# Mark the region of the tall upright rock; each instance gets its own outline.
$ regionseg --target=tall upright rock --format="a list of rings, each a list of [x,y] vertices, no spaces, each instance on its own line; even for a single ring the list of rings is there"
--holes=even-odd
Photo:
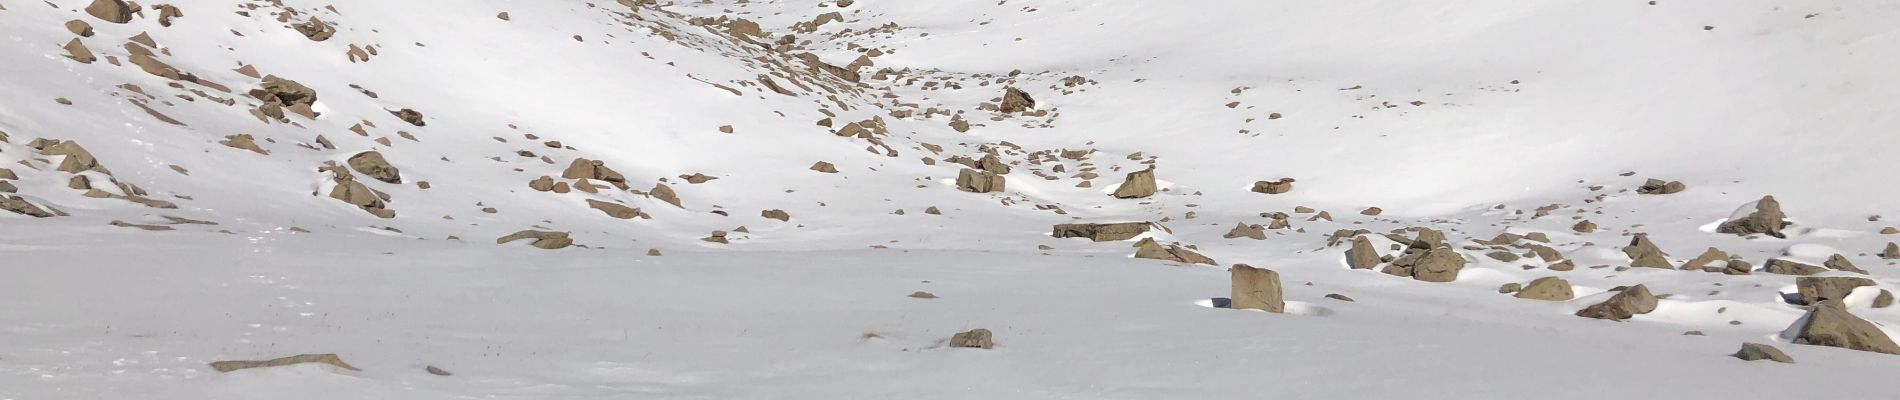
[[[1155,168],[1151,166],[1147,169],[1128,173],[1123,184],[1117,188],[1112,196],[1122,199],[1145,198],[1154,195],[1158,189],[1155,174]]]
[[[1250,309],[1278,313],[1285,313],[1285,304],[1279,274],[1269,269],[1257,268],[1244,264],[1236,264],[1231,267],[1231,307],[1235,309]]]

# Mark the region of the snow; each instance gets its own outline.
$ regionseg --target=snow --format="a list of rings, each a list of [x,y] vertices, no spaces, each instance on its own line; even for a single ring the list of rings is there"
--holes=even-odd
[[[316,43],[277,22],[268,3],[172,0],[186,15],[161,28],[154,9],[122,26],[85,15],[86,0],[0,1],[0,163],[17,173],[20,197],[73,215],[43,219],[0,214],[0,399],[441,398],[571,399],[1093,398],[1888,398],[1900,395],[1884,378],[1900,357],[1789,343],[1783,334],[1805,311],[1783,300],[1794,278],[1632,268],[1619,248],[1643,232],[1679,264],[1713,246],[1757,265],[1779,256],[1816,263],[1841,253],[1877,281],[1844,299],[1851,312],[1900,335],[1900,309],[1872,307],[1878,291],[1900,289],[1893,262],[1872,255],[1900,236],[1877,234],[1900,216],[1900,185],[1888,185],[1900,121],[1884,103],[1900,90],[1900,37],[1890,34],[1900,8],[1879,2],[1738,0],[1405,2],[1392,0],[1136,2],[1062,0],[956,1],[706,1],[635,11],[615,2],[284,0],[282,4],[336,25],[336,37]],[[1325,237],[1338,229],[1368,229],[1375,249],[1395,254],[1383,233],[1408,226],[1441,229],[1471,262],[1453,283],[1428,283],[1347,267]],[[779,66],[803,62],[689,22],[689,17],[757,20],[773,38],[830,10],[846,18],[797,37],[803,48],[840,67],[859,57],[854,45],[883,50],[858,87],[815,72],[792,81]],[[357,180],[389,195],[396,219],[379,219],[327,196],[333,183],[316,166],[375,149],[402,171],[403,184]],[[1144,238],[1194,245],[1223,266],[1183,266],[1129,257],[1132,243],[1050,238],[1053,223],[1160,221]],[[138,185],[178,210],[86,197],[25,142],[39,137],[79,141],[111,171],[83,173],[101,190],[124,195],[110,180]],[[1003,194],[957,192],[955,157],[1006,141],[1027,150],[1095,150],[1087,159],[1030,164],[1020,152],[1000,152],[1014,168]],[[528,180],[560,174],[574,158],[602,160],[642,192],[665,180],[684,207],[627,191],[557,194],[529,190]],[[315,88],[322,117],[267,124],[249,115],[258,81],[234,72],[241,64]],[[1287,315],[1212,308],[1236,262],[1279,271],[1287,292]],[[1479,242],[1501,233],[1543,233],[1578,269],[1559,273],[1535,257],[1501,263]],[[160,43],[162,61],[233,90],[225,94],[125,67],[124,39],[144,31]],[[1795,223],[1786,239],[1717,234],[1714,227],[1773,194]],[[1665,297],[1657,311],[1620,323],[1570,315],[1635,283]],[[307,365],[215,373],[207,362],[335,352],[362,372]],[[1579,298],[1559,303],[1517,299],[1495,289],[1546,276],[1568,279]],[[1001,79],[1032,93],[1048,116],[1002,116],[977,107],[1003,93]],[[491,240],[526,228],[571,232],[579,247],[549,251]],[[1153,164],[1162,193],[1137,201],[1109,197],[1124,175]],[[880,143],[837,136],[813,122],[829,117],[837,127],[879,115],[889,126]],[[1268,224],[1265,212],[1289,212],[1293,230],[1269,230],[1266,241],[1221,238],[1235,223]],[[70,19],[91,22],[92,65],[62,57]],[[1774,343],[1798,363],[1750,363],[1727,357],[1744,342]],[[945,349],[949,335],[976,327],[996,332],[996,349]],[[894,102],[961,112],[973,129],[958,134],[946,115],[894,117]],[[166,225],[165,215],[218,222],[158,233],[106,225],[110,220]],[[622,202],[653,217],[619,221],[587,208],[586,199]],[[1662,196],[1635,194],[1646,177],[1685,182],[1689,190]],[[185,124],[169,125],[133,106],[127,83],[151,94],[150,107]],[[254,134],[269,156],[218,145],[225,135]],[[1297,178],[1289,194],[1250,193],[1253,181]],[[408,107],[425,113],[428,126],[410,126],[387,113]],[[371,61],[353,64],[343,53],[351,44],[378,47]],[[755,83],[764,74],[799,94],[782,96]],[[1329,211],[1331,222],[1291,211],[1298,205]],[[700,241],[712,230],[733,232],[727,245]],[[894,81],[872,78],[880,68],[910,69]],[[1076,188],[1084,162],[1102,177]],[[696,172],[720,178],[700,185],[676,178]],[[1570,230],[1580,218],[1603,226],[1591,234]],[[817,160],[837,164],[837,175],[807,170]],[[788,211],[788,222],[757,217],[768,208]],[[322,134],[337,150],[306,150]],[[926,89],[921,82],[954,82],[962,89]],[[188,91],[238,100],[227,107]]]

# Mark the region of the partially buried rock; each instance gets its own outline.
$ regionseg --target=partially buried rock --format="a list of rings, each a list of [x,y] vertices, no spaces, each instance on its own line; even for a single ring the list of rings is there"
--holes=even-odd
[[[1381,263],[1381,255],[1365,236],[1358,236],[1353,239],[1351,248],[1346,253],[1348,265],[1353,269],[1370,269],[1374,268]]]
[[[566,179],[582,179],[606,181],[624,189],[626,185],[626,180],[624,176],[608,167],[602,161],[577,158],[563,172],[562,177]]]
[[[1763,234],[1778,238],[1786,238],[1782,231],[1788,224],[1778,202],[1771,196],[1766,196],[1753,203],[1753,211],[1739,217],[1734,217],[1718,226],[1718,232],[1745,236],[1757,234]],[[1742,210],[1738,210],[1735,214],[1742,214],[1743,210],[1747,210],[1749,206],[1745,205]]]
[[[1267,194],[1283,194],[1289,192],[1292,188],[1295,181],[1293,178],[1283,178],[1275,181],[1258,181],[1254,183],[1251,189],[1252,192]]]
[[[1341,301],[1350,302],[1354,302],[1356,301],[1352,298],[1342,294],[1330,293],[1324,296],[1324,297]]]
[[[812,165],[809,169],[813,171],[824,173],[837,173],[838,171],[834,165],[828,162],[820,161]]]
[[[1219,265],[1212,259],[1204,256],[1177,244],[1161,245],[1152,238],[1144,238],[1136,244],[1137,250],[1135,258],[1162,260],[1187,264],[1196,264]]]
[[[1410,277],[1417,280],[1429,282],[1451,282],[1456,280],[1459,272],[1467,265],[1468,260],[1454,249],[1443,246],[1427,249],[1416,249],[1408,251],[1405,255],[1396,259],[1381,271],[1390,275]]]
[[[1890,242],[1879,255],[1879,258],[1893,260],[1900,259],[1900,243]]]
[[[1657,179],[1648,179],[1644,185],[1638,188],[1638,194],[1662,195],[1678,193],[1686,189],[1686,185],[1679,181],[1665,181]]]
[[[214,370],[225,373],[245,369],[284,366],[307,363],[315,363],[329,365],[351,371],[359,371],[361,370],[346,363],[336,354],[304,354],[267,360],[249,361],[218,361],[209,364]]]
[[[1264,226],[1256,224],[1252,225],[1248,225],[1244,223],[1238,223],[1235,227],[1222,237],[1229,239],[1240,238],[1244,237],[1256,240],[1265,240],[1266,238]]]
[[[991,331],[979,328],[955,334],[949,341],[948,346],[954,348],[969,348],[992,349],[994,345]]]
[[[49,212],[19,196],[6,195],[8,196],[0,196],[0,210],[4,210],[18,214],[26,215],[37,218],[47,218],[57,216],[56,214]]]
[[[88,14],[104,21],[117,24],[123,24],[128,22],[132,19],[133,10],[131,6],[126,2],[122,0],[95,0],[84,9]]]
[[[392,165],[377,151],[365,151],[349,158],[347,162],[350,167],[358,172],[383,182],[395,184],[403,183],[398,169]]]
[[[1052,236],[1056,238],[1088,238],[1095,242],[1116,241],[1131,239],[1150,230],[1152,224],[1147,222],[1122,222],[1120,223],[1073,224],[1059,224],[1054,226]]]
[[[1768,261],[1764,266],[1764,271],[1769,273],[1787,275],[1798,275],[1802,276],[1822,273],[1827,272],[1826,268],[1787,259],[1779,258],[1775,258]]]
[[[1705,252],[1681,266],[1681,270],[1695,271],[1699,271],[1717,261],[1725,261],[1730,258],[1729,254],[1711,246]]]
[[[613,218],[622,219],[630,219],[642,216],[643,214],[640,209],[630,207],[617,203],[588,199],[586,201],[590,208],[598,210]]]
[[[1006,181],[1003,176],[984,171],[971,169],[964,169],[960,171],[956,184],[959,190],[967,192],[980,193],[1001,192],[1005,190]]]
[[[1857,273],[1865,275],[1868,272],[1859,268],[1841,254],[1835,254],[1823,262],[1823,266],[1830,269]]]
[[[1645,286],[1639,284],[1625,289],[1601,303],[1590,306],[1576,312],[1576,316],[1591,318],[1614,320],[1626,320],[1638,314],[1645,314],[1653,311],[1657,308],[1659,301]]]
[[[1013,87],[1007,87],[1000,106],[1002,113],[1016,113],[1025,111],[1036,108],[1036,101],[1027,93]]]
[[[1147,169],[1128,173],[1123,184],[1114,191],[1113,196],[1121,199],[1144,198],[1154,195],[1158,191],[1154,167],[1150,165]]]
[[[1739,351],[1731,356],[1747,361],[1767,360],[1784,363],[1794,363],[1792,358],[1774,346],[1758,343],[1744,343]]]
[[[1231,308],[1259,310],[1276,313],[1284,313],[1285,306],[1279,274],[1271,270],[1251,267],[1245,264],[1237,264],[1231,267]]]
[[[1792,343],[1800,344],[1835,347],[1888,354],[1900,354],[1900,346],[1873,324],[1854,315],[1839,307],[1825,303],[1812,307],[1808,313],[1795,324]]]
[[[1825,303],[1838,306],[1843,305],[1842,300],[1856,288],[1866,286],[1876,286],[1875,282],[1870,279],[1854,277],[1798,277],[1796,281],[1797,290],[1800,295],[1800,305],[1815,305]]]
[[[68,53],[67,57],[77,62],[84,64],[89,64],[97,60],[93,52],[83,44],[81,40],[75,38],[63,47]]]
[[[559,232],[532,230],[524,230],[497,239],[497,244],[505,244],[520,240],[532,240],[531,246],[543,249],[559,249],[571,246],[573,241],[566,232]]]
[[[924,299],[935,299],[939,297],[929,292],[921,291],[916,291],[906,297]]]
[[[728,234],[726,231],[716,230],[711,232],[709,236],[701,239],[702,241],[723,244],[729,244],[730,242],[727,238]]]
[[[768,210],[763,210],[760,215],[764,218],[780,220],[784,222],[788,222],[791,216],[785,211],[777,209],[772,209]]]
[[[1566,301],[1574,298],[1574,293],[1570,285],[1566,280],[1556,277],[1545,277],[1534,280],[1525,286],[1521,291],[1517,292],[1514,296],[1518,298],[1551,301]]]
[[[426,122],[422,113],[412,109],[406,108],[394,111],[390,111],[391,114],[403,121],[415,126],[420,127],[426,126]]]
[[[1587,220],[1583,220],[1572,226],[1572,230],[1579,233],[1592,233],[1599,227],[1594,223]]]
[[[261,148],[255,141],[254,136],[247,134],[236,134],[234,135],[226,136],[224,140],[220,141],[219,143],[226,146],[239,149],[246,150],[263,155],[270,155],[268,151]]]
[[[675,206],[683,208],[681,201],[675,191],[669,186],[662,183],[656,183],[655,187],[648,194],[654,198]]]
[[[424,367],[426,372],[432,375],[441,376],[452,376],[453,374],[445,370],[432,365]]]

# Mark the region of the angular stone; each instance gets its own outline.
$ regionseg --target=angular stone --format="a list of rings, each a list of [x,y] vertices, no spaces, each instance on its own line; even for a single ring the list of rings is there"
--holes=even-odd
[[[1236,264],[1231,269],[1231,309],[1251,309],[1277,313],[1285,313],[1285,306],[1279,274],[1272,270],[1252,267],[1245,264]]]
[[[969,348],[992,349],[994,345],[992,332],[986,329],[978,329],[958,333],[952,336],[947,345],[952,348]]]
[[[622,219],[630,219],[642,216],[643,214],[640,209],[629,207],[623,204],[587,199],[586,201],[590,208],[598,210],[613,218]]]
[[[1727,221],[1718,226],[1718,232],[1746,236],[1756,234],[1763,234],[1779,238],[1787,237],[1781,232],[1787,225],[1786,216],[1782,211],[1778,202],[1771,196],[1765,196],[1755,203],[1755,211],[1742,218],[1738,218]]]
[[[1794,363],[1793,359],[1776,347],[1767,344],[1755,343],[1744,343],[1740,350],[1731,356],[1747,361],[1767,360],[1784,363]]]
[[[1557,277],[1544,277],[1532,281],[1513,296],[1518,298],[1551,301],[1566,301],[1575,298],[1571,285],[1565,280]]]
[[[1235,227],[1222,237],[1229,239],[1241,238],[1243,237],[1257,240],[1266,240],[1265,227],[1257,224],[1252,225],[1248,225],[1244,223],[1238,223]]]
[[[1420,281],[1433,282],[1451,282],[1456,280],[1458,272],[1469,262],[1464,256],[1452,248],[1440,246],[1427,250],[1409,251],[1406,255],[1395,260],[1380,272],[1398,276],[1408,276]]]
[[[1117,188],[1113,194],[1114,197],[1123,199],[1144,198],[1154,195],[1158,191],[1154,168],[1151,166],[1147,169],[1128,173],[1123,184]]]
[[[1370,269],[1374,268],[1382,262],[1380,253],[1370,242],[1365,236],[1358,236],[1353,239],[1351,248],[1346,253],[1348,265],[1353,269]]]
[[[1888,354],[1900,355],[1900,346],[1873,324],[1831,304],[1825,303],[1811,307],[1808,313],[1793,326],[1795,334],[1791,342],[1798,344],[1834,347]]]
[[[1823,266],[1830,269],[1857,273],[1865,275],[1868,272],[1859,268],[1841,254],[1834,254],[1823,263]]]
[[[366,151],[350,157],[347,161],[348,165],[356,171],[383,182],[395,184],[402,183],[400,170],[392,165],[377,151]]]
[[[1013,87],[1007,87],[1000,106],[1000,111],[1004,113],[1018,113],[1036,108],[1036,101],[1027,93]]]
[[[1827,272],[1827,268],[1812,265],[1787,259],[1775,258],[1768,261],[1764,266],[1764,271],[1769,273],[1787,275],[1812,275]]]
[[[683,208],[682,202],[675,191],[669,186],[662,183],[656,183],[655,187],[647,193],[654,198],[675,206]]]
[[[1585,308],[1576,312],[1576,316],[1591,318],[1615,320],[1626,320],[1638,314],[1645,314],[1653,311],[1657,308],[1659,301],[1645,286],[1639,284],[1625,289],[1602,302]]]
[[[1006,181],[1003,176],[984,171],[971,169],[964,169],[960,171],[956,184],[959,190],[967,192],[980,193],[1003,192],[1005,189]]]
[[[130,21],[134,10],[128,3],[122,0],[95,0],[84,9],[90,15],[104,21],[117,24],[123,24]]]
[[[1826,303],[1838,306],[1843,306],[1842,300],[1856,288],[1864,286],[1876,286],[1872,279],[1853,277],[1798,277],[1795,282],[1800,296],[1800,305],[1813,305]]]
[[[1693,259],[1680,266],[1682,270],[1699,271],[1717,261],[1727,261],[1730,257],[1727,253],[1713,247],[1709,247],[1705,252]]]

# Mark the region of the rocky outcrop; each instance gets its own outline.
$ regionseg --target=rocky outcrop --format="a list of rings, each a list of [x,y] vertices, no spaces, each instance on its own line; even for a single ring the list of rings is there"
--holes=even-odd
[[[86,13],[94,17],[104,21],[116,24],[121,24],[128,23],[132,19],[133,9],[130,4],[122,0],[93,0],[93,2],[85,8]]]
[[[981,328],[954,334],[947,344],[950,348],[967,348],[992,349],[994,345],[992,332],[986,329],[979,329]]]
[[[358,172],[380,181],[393,184],[398,184],[402,183],[399,169],[391,165],[378,151],[365,151],[352,156],[347,160],[347,164],[353,169]]]
[[[1272,270],[1251,267],[1245,264],[1237,264],[1231,267],[1231,308],[1260,310],[1275,313],[1285,313],[1285,306],[1279,274]]]
[[[1113,196],[1122,199],[1145,198],[1153,195],[1158,191],[1154,167],[1151,166],[1147,169],[1128,173],[1124,182],[1114,191]]]
[[[1799,304],[1806,305],[1831,304],[1837,306],[1843,306],[1842,300],[1856,288],[1866,286],[1876,286],[1875,282],[1870,279],[1854,277],[1798,277],[1796,281],[1797,290],[1800,296]]]
[[[1794,363],[1793,359],[1779,349],[1771,345],[1758,343],[1744,343],[1738,352],[1731,356],[1747,361],[1767,360],[1784,363]]]
[[[1258,181],[1254,183],[1251,189],[1252,192],[1267,194],[1282,194],[1290,192],[1296,179],[1290,178],[1283,178],[1275,181]]]
[[[1732,219],[1723,223],[1718,226],[1718,232],[1745,236],[1757,234],[1763,234],[1778,238],[1786,238],[1782,230],[1789,224],[1777,201],[1771,196],[1766,196],[1754,203],[1755,210],[1743,217]]]
[[[1678,193],[1686,189],[1686,185],[1679,181],[1665,181],[1658,179],[1648,179],[1644,185],[1638,188],[1637,192],[1640,194],[1662,195]]]
[[[1162,260],[1186,264],[1196,264],[1219,265],[1216,261],[1177,244],[1161,245],[1152,238],[1144,238],[1135,245],[1137,251],[1134,258]]]
[[[543,249],[559,249],[571,246],[574,242],[566,232],[541,231],[537,230],[523,230],[497,239],[496,244],[504,244],[521,240],[532,240],[531,246]]]
[[[608,182],[622,189],[627,189],[626,177],[604,165],[602,161],[577,158],[563,171],[562,177],[566,179],[581,179],[603,181]]]
[[[1006,181],[1003,176],[984,171],[969,169],[962,169],[959,174],[956,183],[959,190],[967,192],[980,193],[1004,192]]]
[[[1643,285],[1636,285],[1624,289],[1601,303],[1595,304],[1578,311],[1575,315],[1582,317],[1613,320],[1627,320],[1635,315],[1648,313],[1654,311],[1659,303],[1659,299],[1655,296]]]
[[[1017,113],[1036,108],[1036,101],[1028,93],[1013,87],[1007,87],[1000,106],[1000,111],[1004,113]]]
[[[1229,239],[1244,238],[1242,237],[1258,240],[1265,240],[1266,238],[1264,226],[1256,224],[1250,225],[1243,223],[1238,223],[1235,227],[1222,237]]]
[[[1372,269],[1382,262],[1381,255],[1366,237],[1362,236],[1357,236],[1352,241],[1352,247],[1346,252],[1347,262],[1351,269]]]
[[[1054,226],[1052,236],[1056,238],[1088,238],[1096,242],[1129,240],[1152,229],[1152,224],[1147,222],[1123,222],[1121,223],[1078,224],[1058,224]]]
[[[1787,275],[1797,275],[1801,276],[1819,274],[1827,271],[1826,268],[1796,261],[1780,258],[1775,258],[1768,261],[1764,266],[1763,270],[1769,273]]]
[[[1410,249],[1402,256],[1380,271],[1390,275],[1409,277],[1417,280],[1429,282],[1451,282],[1456,280],[1458,273],[1470,262],[1464,256],[1454,249],[1443,245],[1427,249]]]
[[[324,364],[351,371],[359,371],[361,370],[346,363],[337,354],[304,354],[267,360],[245,361],[218,361],[208,364],[216,371],[225,373],[245,369],[274,367],[308,363]]]
[[[1900,355],[1900,346],[1873,324],[1854,315],[1839,307],[1825,303],[1811,307],[1810,311],[1795,324],[1792,343],[1810,345],[1834,347],[1879,353]]]
[[[1532,281],[1515,294],[1516,298],[1550,301],[1567,301],[1573,299],[1575,296],[1571,286],[1566,280],[1556,277],[1544,277]]]

